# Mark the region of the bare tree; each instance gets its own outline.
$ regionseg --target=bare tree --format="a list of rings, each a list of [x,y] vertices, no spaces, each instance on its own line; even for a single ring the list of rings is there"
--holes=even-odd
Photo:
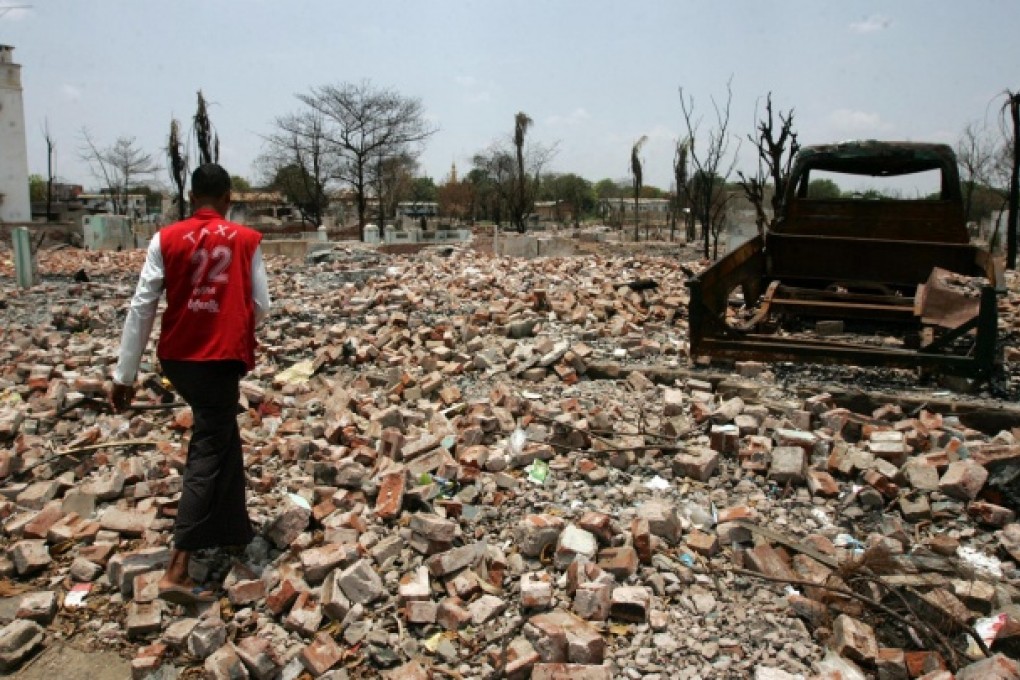
[[[185,189],[187,180],[188,164],[188,159],[181,139],[179,122],[172,117],[171,121],[167,149],[168,168],[171,180],[175,190],[175,198],[179,220],[185,219],[186,215]]]
[[[641,148],[647,141],[647,135],[642,135],[635,143],[632,148],[630,161],[632,178],[634,205],[634,217],[635,221],[634,236],[635,241],[639,241],[639,201],[641,189],[643,181],[643,169],[639,154]]]
[[[513,142],[515,149],[517,165],[517,172],[515,178],[515,187],[511,218],[518,232],[524,233],[525,229],[525,221],[533,203],[533,196],[529,196],[529,178],[524,167],[524,151],[525,137],[528,129],[534,121],[524,112],[518,112],[515,116],[515,126],[513,138]]]
[[[766,115],[757,123],[757,137],[749,135],[748,139],[755,145],[758,154],[756,175],[749,177],[745,176],[743,172],[738,171],[739,182],[747,198],[755,206],[758,234],[764,234],[766,229],[772,227],[782,205],[794,157],[800,148],[793,126],[794,110],[790,109],[785,115],[780,111],[778,114],[779,130],[776,135],[776,122],[772,106],[770,91],[766,100]],[[768,182],[771,178],[771,214],[765,209],[766,199],[769,193]]]
[[[519,231],[523,231],[528,217],[532,210],[539,187],[539,179],[543,169],[556,153],[556,144],[549,146],[520,139],[522,146],[518,156],[515,136],[507,140],[498,140],[490,144],[488,148],[472,157],[476,178],[485,178],[485,195],[491,204],[488,208],[498,225],[505,215],[511,225]]]
[[[375,186],[375,193],[379,202],[380,214],[380,222],[384,224],[387,217],[395,217],[399,202],[410,194],[418,162],[410,155],[403,153],[397,153],[396,155],[378,158],[373,168],[373,182]]]
[[[515,161],[509,150],[495,141],[485,150],[476,154],[473,158],[473,166],[482,185],[481,190],[484,199],[488,198],[488,205],[482,206],[492,218],[496,225],[500,226],[502,222],[511,212],[510,206],[516,184],[516,170]]]
[[[704,243],[703,254],[705,258],[718,257],[718,239],[726,218],[726,208],[729,198],[725,185],[733,170],[736,157],[728,158],[731,137],[728,131],[732,93],[731,82],[727,81],[727,99],[721,106],[715,98],[711,99],[715,115],[715,127],[709,131],[705,145],[699,153],[697,145],[700,122],[694,118],[694,97],[686,98],[682,87],[680,88],[681,108],[690,141],[689,156],[694,172],[691,182],[691,204],[694,215],[701,224]]]
[[[967,124],[956,145],[956,154],[961,176],[964,204],[965,219],[969,222],[974,219],[974,197],[976,189],[982,185],[989,186],[998,150],[995,140],[990,136],[984,126],[972,122]]]
[[[1001,110],[1004,131],[1008,139],[1009,135],[1006,131],[1005,118],[1007,112],[1011,123],[1012,155],[1010,173],[1008,208],[1007,243],[1007,256],[1006,267],[1016,270],[1017,260],[1018,222],[1020,218],[1020,174],[1020,91],[1014,92],[1005,90],[1006,101]]]
[[[46,216],[47,221],[53,221],[54,217],[52,213],[53,186],[54,178],[53,165],[55,145],[49,129],[48,120],[44,123],[44,138],[47,149],[47,180],[46,203]]]
[[[199,165],[210,163],[217,163],[219,158],[219,139],[213,128],[208,112],[207,104],[201,89],[197,93],[197,106],[194,118],[194,127],[199,157]]]
[[[673,240],[677,221],[682,215],[684,219],[686,241],[690,242],[695,238],[693,214],[689,206],[690,199],[689,194],[689,155],[690,139],[677,140],[673,163],[675,190],[673,213],[673,218],[671,226],[671,240]]]
[[[124,214],[126,210],[126,201],[128,190],[145,178],[159,170],[159,165],[153,160],[151,155],[138,148],[134,137],[119,137],[111,147],[99,148],[86,128],[82,128],[84,146],[81,151],[81,156],[89,165],[94,176],[105,184],[105,188],[109,191],[115,214]]]
[[[283,192],[298,209],[303,220],[317,227],[322,225],[323,215],[328,205],[327,187],[335,172],[336,158],[327,152],[326,124],[323,114],[315,110],[306,110],[278,118],[275,122],[276,131],[266,138],[267,148],[259,161],[268,184]]]
[[[368,197],[372,177],[371,166],[381,157],[390,157],[402,152],[417,156],[423,143],[439,129],[426,120],[421,99],[403,96],[394,90],[377,88],[367,80],[356,84],[348,83],[313,88],[309,94],[298,95],[298,99],[323,117],[323,134],[326,152],[335,159],[334,172],[335,178],[352,187],[356,193],[359,233],[364,238]]]

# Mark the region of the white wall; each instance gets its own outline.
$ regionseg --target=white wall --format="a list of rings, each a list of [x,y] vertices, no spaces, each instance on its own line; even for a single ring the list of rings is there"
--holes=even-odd
[[[0,222],[13,223],[31,223],[31,211],[28,180],[27,146],[20,74],[20,65],[13,63],[11,47],[0,45],[0,194],[4,195],[0,207]]]

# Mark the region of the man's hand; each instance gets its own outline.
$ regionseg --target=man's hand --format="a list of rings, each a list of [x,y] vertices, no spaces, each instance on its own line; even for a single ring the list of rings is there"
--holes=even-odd
[[[121,413],[129,407],[133,398],[135,391],[134,385],[123,385],[114,381],[112,387],[109,398],[110,403],[114,413]]]

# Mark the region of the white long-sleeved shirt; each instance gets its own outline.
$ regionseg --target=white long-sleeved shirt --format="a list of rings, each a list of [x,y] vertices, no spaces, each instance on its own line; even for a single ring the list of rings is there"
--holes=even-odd
[[[164,269],[159,232],[151,239],[136,289],[131,301],[121,340],[118,363],[112,377],[117,384],[132,385],[136,378],[142,354],[150,338],[160,297],[164,288]],[[267,276],[261,248],[256,248],[252,260],[251,273],[252,295],[255,306],[255,324],[260,323],[269,312],[270,304]]]

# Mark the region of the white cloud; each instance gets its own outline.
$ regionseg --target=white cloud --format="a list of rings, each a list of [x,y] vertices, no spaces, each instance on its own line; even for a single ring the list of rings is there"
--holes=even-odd
[[[568,114],[564,115],[555,114],[546,118],[546,123],[551,126],[572,126],[591,118],[591,116],[584,107],[578,107]]]
[[[874,14],[856,22],[852,22],[849,26],[850,30],[857,33],[871,33],[880,31],[888,28],[892,25],[892,20],[886,16],[878,14]]]
[[[848,109],[838,109],[831,112],[827,118],[829,125],[839,134],[846,134],[857,135],[868,133],[886,132],[893,128],[891,124],[883,120],[879,114],[870,112]]]
[[[82,93],[80,89],[70,84],[63,84],[60,88],[60,92],[66,100],[73,102],[79,101]]]

